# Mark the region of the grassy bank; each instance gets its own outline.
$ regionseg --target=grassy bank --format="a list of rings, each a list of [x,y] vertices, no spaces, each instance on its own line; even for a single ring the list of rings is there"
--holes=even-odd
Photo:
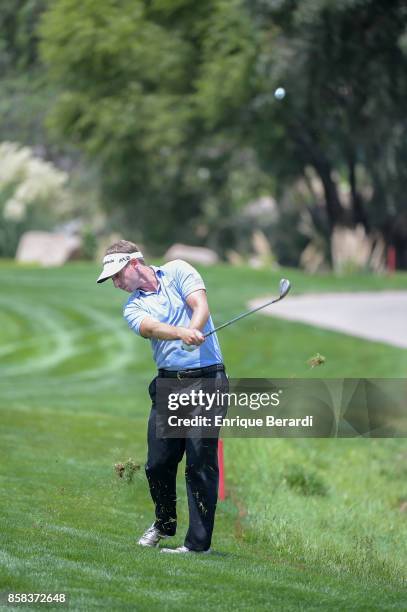
[[[121,305],[125,296],[108,285],[95,285],[96,267],[77,263],[58,270],[42,270],[1,264],[2,291],[0,298],[1,377],[0,382],[0,524],[0,591],[67,592],[72,609],[154,610],[197,609],[345,609],[366,610],[405,609],[407,513],[402,511],[407,497],[406,443],[401,440],[225,440],[225,450],[229,497],[219,508],[214,539],[215,554],[206,558],[168,558],[154,550],[139,550],[134,538],[152,522],[152,509],[142,467],[130,485],[116,478],[112,465],[130,457],[142,466],[145,458],[145,431],[149,405],[146,387],[154,374],[148,343],[132,335],[121,318]],[[222,332],[221,343],[229,373],[232,377],[406,377],[407,365],[405,350],[258,315]],[[274,293],[281,275],[288,275],[296,292],[336,290],[377,290],[406,287],[407,276],[341,278],[305,276],[298,272],[284,271],[277,274],[218,266],[204,271],[214,320],[220,323],[245,309],[248,298]],[[180,527],[175,544],[182,544],[186,523],[186,498],[181,477],[179,484]],[[326,364],[313,370],[305,363],[316,351],[326,356]]]

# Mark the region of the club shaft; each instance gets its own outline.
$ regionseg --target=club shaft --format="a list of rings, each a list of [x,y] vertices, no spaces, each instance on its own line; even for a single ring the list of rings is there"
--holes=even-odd
[[[274,303],[279,301],[282,297],[279,297],[262,305],[237,316],[229,321],[204,334],[205,339],[212,334],[230,325],[235,322],[256,312]]]

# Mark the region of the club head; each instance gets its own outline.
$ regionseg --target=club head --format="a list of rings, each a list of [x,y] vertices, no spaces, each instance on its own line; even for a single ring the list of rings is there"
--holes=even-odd
[[[284,278],[280,280],[279,290],[280,294],[279,298],[281,299],[285,297],[288,293],[291,287],[290,281],[288,279],[284,279]]]

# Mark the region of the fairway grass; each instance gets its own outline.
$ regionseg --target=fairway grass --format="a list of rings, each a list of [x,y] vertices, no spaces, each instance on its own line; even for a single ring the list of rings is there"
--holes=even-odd
[[[225,452],[228,498],[218,506],[212,555],[201,557],[168,556],[136,546],[136,539],[153,521],[152,505],[143,471],[146,451],[146,424],[149,408],[147,385],[154,374],[148,343],[131,334],[120,316],[125,294],[95,284],[96,266],[81,264],[47,270],[2,264],[0,307],[0,530],[0,592],[66,592],[72,610],[206,610],[221,609],[252,610],[406,610],[407,472],[407,445],[404,440],[343,440],[225,439]],[[257,315],[219,334],[229,374],[234,377],[406,377],[407,368],[405,350]],[[248,299],[272,293],[280,276],[288,275],[295,291],[404,288],[407,277],[311,277],[285,270],[277,274],[218,266],[203,270],[215,323],[220,323],[244,310]],[[187,525],[186,497],[181,470],[178,486],[179,530],[170,546],[182,545]],[[130,484],[116,477],[113,464],[131,459],[142,466]],[[310,370],[306,359],[318,352],[327,357],[326,365]]]

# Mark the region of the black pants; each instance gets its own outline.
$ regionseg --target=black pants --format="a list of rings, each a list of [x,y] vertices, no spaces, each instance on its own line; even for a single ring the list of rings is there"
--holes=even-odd
[[[186,453],[186,465],[185,474],[189,513],[189,526],[184,543],[190,550],[203,551],[208,550],[211,544],[217,500],[219,475],[217,454],[218,438],[156,438],[156,419],[157,413],[155,404],[156,392],[156,378],[149,385],[149,391],[152,402],[152,407],[148,424],[148,456],[145,468],[152,498],[155,505],[155,513],[156,517],[155,526],[168,535],[175,535],[177,525],[176,502],[176,479],[178,464]],[[215,372],[207,375],[207,377],[220,379],[221,384],[227,386],[227,378],[225,372]]]

